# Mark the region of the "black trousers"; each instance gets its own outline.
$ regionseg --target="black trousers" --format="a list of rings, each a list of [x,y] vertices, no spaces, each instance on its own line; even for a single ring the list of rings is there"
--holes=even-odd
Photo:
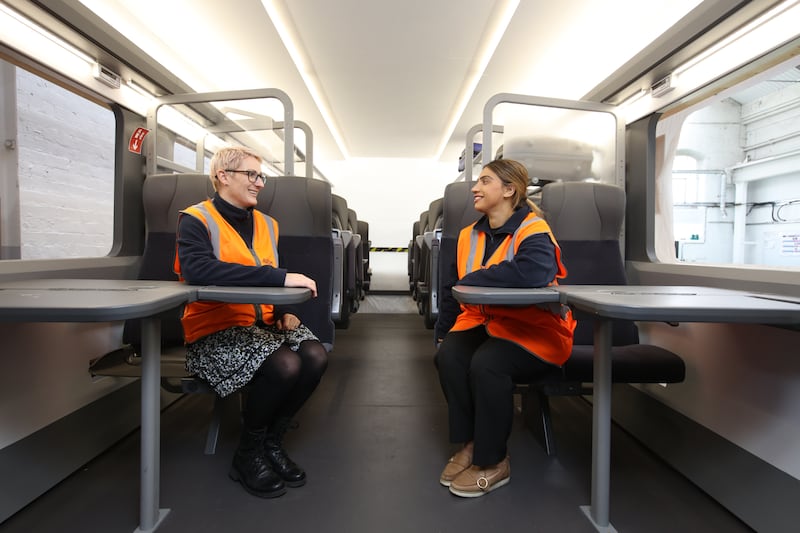
[[[507,456],[507,442],[511,432],[514,414],[513,393],[515,383],[530,382],[547,373],[553,372],[557,367],[538,358],[514,343],[501,339],[490,337],[482,325],[469,330],[449,332],[440,345],[435,357],[440,383],[448,404],[449,436],[452,443],[474,442],[473,464],[480,466],[491,466],[501,461]]]

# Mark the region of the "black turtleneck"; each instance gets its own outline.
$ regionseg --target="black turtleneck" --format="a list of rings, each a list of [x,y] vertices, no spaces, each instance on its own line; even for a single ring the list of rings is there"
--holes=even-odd
[[[237,207],[221,198],[217,193],[212,200],[214,205],[226,221],[237,231],[249,248],[252,248],[253,228],[253,208],[251,207],[244,209]]]

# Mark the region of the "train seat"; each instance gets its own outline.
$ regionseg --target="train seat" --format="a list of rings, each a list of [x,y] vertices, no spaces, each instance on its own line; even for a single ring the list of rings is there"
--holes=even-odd
[[[281,266],[292,272],[303,273],[316,281],[318,296],[293,307],[305,325],[309,327],[329,351],[333,349],[335,334],[335,327],[332,317],[334,270],[334,241],[331,229],[332,197],[330,184],[326,181],[296,176],[279,176],[268,179],[264,189],[258,198],[257,209],[275,218],[279,224],[279,235],[278,250]]]
[[[334,257],[333,296],[331,313],[335,327],[346,329],[349,325],[351,307],[350,298],[349,275],[353,266],[350,258],[354,255],[354,236],[352,231],[349,227],[348,209],[346,199],[338,195],[332,194],[331,205],[331,229],[335,252]]]
[[[427,210],[420,212],[419,220],[413,222],[412,227],[412,235],[409,243],[408,260],[409,290],[414,301],[418,301],[417,285],[419,277],[422,235],[427,222]]]
[[[318,297],[297,306],[297,313],[330,351],[333,345],[333,325],[330,319],[330,299],[332,275],[332,248],[329,217],[319,217],[320,209],[330,214],[330,191],[328,183],[316,180],[312,183],[305,182],[306,178],[282,177],[268,180],[268,190],[263,193],[258,208],[279,220],[279,255],[281,264],[293,271],[305,273],[317,281]],[[143,197],[146,226],[146,240],[138,279],[165,280],[178,280],[172,268],[174,258],[177,221],[180,210],[214,195],[213,185],[206,174],[155,174],[147,177],[143,185]],[[182,310],[178,308],[161,316],[162,340],[162,388],[175,393],[215,393],[205,382],[185,370],[185,350],[180,319]],[[123,334],[123,347],[93,362],[90,368],[91,374],[124,377],[141,377],[140,336],[140,320],[130,320],[125,323]],[[205,454],[215,453],[224,399],[216,396],[206,441]]]
[[[440,234],[443,214],[443,197],[430,202],[424,227],[420,227],[421,234],[416,238],[419,249],[419,269],[417,273],[416,286],[417,304],[419,313],[423,316],[426,328],[432,329],[436,319],[436,307],[431,301],[433,287],[430,280],[436,273],[433,267],[438,260],[438,242]]]
[[[352,208],[348,208],[348,224],[354,236],[353,269],[350,271],[348,283],[353,285],[353,293],[351,303],[351,312],[357,312],[361,302],[364,298],[364,272],[363,268],[364,260],[364,252],[362,244],[362,236],[359,230],[359,223],[356,211]]]
[[[145,217],[146,239],[138,279],[178,281],[173,269],[177,223],[180,210],[213,196],[214,192],[212,184],[207,174],[155,174],[146,178],[143,185],[143,200]],[[182,327],[180,323],[182,308],[177,308],[161,315],[161,328],[162,354],[161,365],[162,387],[171,393],[214,393],[213,389],[201,379],[188,373],[185,368],[185,351]],[[141,377],[141,322],[137,320],[127,320],[123,329],[123,347],[107,354],[91,363],[90,372],[97,376]],[[206,440],[205,453],[212,455],[215,451],[221,416],[222,399],[215,395],[215,402]]]
[[[627,284],[623,257],[620,248],[619,238],[625,212],[625,194],[623,189],[614,185],[583,181],[565,181],[547,184],[542,191],[541,206],[561,248],[563,261],[567,269],[567,277],[561,281],[561,285],[584,284],[622,285]],[[591,317],[577,314],[578,325],[575,332],[573,349],[570,358],[559,372],[538,383],[532,384],[522,393],[526,421],[532,423],[535,416],[540,416],[546,450],[549,455],[555,454],[555,442],[553,436],[548,397],[555,395],[591,394],[590,386],[593,379],[593,326]],[[640,344],[636,327],[632,321],[616,320],[613,325],[612,344],[612,382],[617,383],[675,383],[683,381],[685,376],[685,363],[677,354],[655,345]]]
[[[362,255],[362,263],[363,295],[365,297],[370,288],[370,282],[372,273],[370,265],[370,254],[371,242],[369,238],[369,224],[367,221],[357,220],[357,224],[358,232],[361,237]]]
[[[436,278],[431,288],[434,294],[432,301],[439,302],[444,289],[440,273],[447,271],[449,261],[454,264],[457,252],[458,237],[461,229],[473,223],[480,218],[481,213],[475,210],[471,190],[475,183],[474,181],[461,181],[448,184],[445,188],[443,200],[441,232],[438,242],[438,256],[436,260]],[[435,318],[438,319],[438,306],[437,304]]]

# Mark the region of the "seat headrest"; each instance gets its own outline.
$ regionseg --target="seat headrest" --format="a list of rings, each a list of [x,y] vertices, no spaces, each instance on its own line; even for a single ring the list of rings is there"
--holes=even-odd
[[[154,174],[146,177],[143,186],[143,200],[147,232],[164,233],[175,233],[177,228],[177,219],[181,210],[212,197],[215,191],[208,174],[170,174]]]
[[[425,227],[425,231],[433,231],[434,229],[438,229],[443,212],[443,198],[438,198],[430,202],[428,211],[427,212],[427,221]]]
[[[557,182],[548,184],[543,188],[541,196],[541,207],[550,226],[558,241],[573,240],[612,240],[619,239],[625,213],[625,191],[620,187],[610,184],[582,181],[584,182]]]
[[[349,227],[354,233],[358,233],[358,223],[357,214],[354,209],[348,207],[348,221]]]
[[[333,202],[330,185],[327,181],[297,176],[269,177],[263,190],[258,197],[257,209],[275,218],[279,224],[280,236],[331,237],[331,221],[333,210]],[[341,220],[346,224],[347,218],[345,210],[345,218]]]
[[[347,229],[348,213],[348,209],[346,199],[338,195],[332,194],[332,223],[335,228],[344,230]]]
[[[445,189],[443,210],[442,233],[443,238],[452,238],[457,239],[461,229],[479,219],[482,214],[474,209],[474,204],[471,190],[475,182],[469,182],[461,181],[448,184]]]

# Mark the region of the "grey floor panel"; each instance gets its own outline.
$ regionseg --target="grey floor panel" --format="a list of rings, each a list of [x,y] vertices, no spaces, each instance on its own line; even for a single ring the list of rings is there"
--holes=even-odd
[[[485,533],[490,531],[590,533],[594,530],[578,508],[589,503],[589,467],[591,448],[591,408],[580,398],[557,398],[552,402],[560,455],[550,458],[517,416],[510,444],[512,483],[480,499],[460,499],[438,484],[438,475],[454,449],[448,444],[445,407],[433,364],[432,332],[424,328],[420,315],[355,314],[348,330],[337,330],[335,347],[323,383],[298,417],[300,426],[287,435],[287,447],[292,457],[308,471],[308,484],[270,501],[248,495],[226,475],[238,437],[239,421],[236,401],[228,401],[216,456],[202,454],[211,396],[189,395],[162,413],[161,505],[172,510],[158,531],[165,533],[242,532],[264,531],[352,533],[375,532]],[[743,532],[750,531],[726,511],[617,428],[613,430],[611,518],[619,532]],[[132,532],[138,524],[139,432],[131,435],[0,526],[0,532]]]

